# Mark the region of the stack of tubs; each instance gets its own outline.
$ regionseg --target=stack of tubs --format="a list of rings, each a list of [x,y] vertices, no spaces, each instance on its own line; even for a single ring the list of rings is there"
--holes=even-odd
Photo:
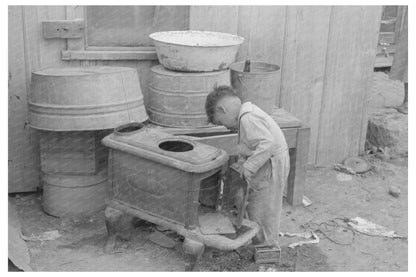
[[[206,97],[215,86],[230,85],[230,74],[228,69],[231,63],[235,62],[239,46],[245,39],[229,34],[213,32],[189,31],[171,31],[154,33],[150,35],[154,42],[158,57],[161,64],[152,68],[147,110],[151,121],[162,126],[185,128],[189,127],[194,128],[207,127],[208,123],[204,108]]]
[[[238,36],[224,33],[201,31],[171,31],[154,33],[150,35],[154,42],[160,65],[152,67],[147,110],[150,120],[156,124],[168,127],[187,128],[201,128],[208,127],[208,119],[205,112],[205,102],[207,96],[215,87],[225,85],[230,87],[230,72],[228,68],[236,59],[238,49],[244,39]],[[216,201],[218,178],[214,176],[201,183],[201,191],[200,202],[211,207]]]
[[[70,67],[66,68],[51,68],[33,72],[29,100],[30,127],[39,130],[40,138],[41,178],[43,189],[42,205],[45,212],[58,217],[80,217],[89,215],[105,207],[105,202],[108,192],[107,176],[108,166],[108,149],[101,144],[101,139],[111,132],[113,128],[131,121],[144,121],[148,118],[144,106],[136,69],[120,67]]]

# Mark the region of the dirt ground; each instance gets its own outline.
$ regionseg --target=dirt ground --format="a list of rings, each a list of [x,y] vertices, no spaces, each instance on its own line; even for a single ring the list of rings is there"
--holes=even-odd
[[[314,231],[321,237],[318,244],[298,246],[292,249],[287,245],[300,239],[281,237],[282,255],[280,264],[266,266],[255,264],[252,259],[233,251],[223,251],[207,248],[200,261],[195,267],[196,271],[408,271],[408,243],[406,239],[395,239],[370,236],[354,232],[344,227],[343,218],[361,217],[395,231],[402,236],[408,237],[408,173],[407,156],[391,160],[385,160],[371,156],[366,156],[373,166],[371,171],[362,176],[347,175],[330,168],[308,168],[304,195],[314,202],[308,207],[301,206],[293,208],[285,202],[281,225],[281,232],[292,232]],[[11,198],[17,208],[22,227],[22,231],[24,236],[39,235],[47,231],[58,230],[61,237],[50,241],[28,241],[32,270],[37,271],[184,271],[184,257],[181,247],[181,242],[183,238],[169,231],[165,231],[166,234],[177,242],[176,248],[168,249],[157,245],[147,239],[156,226],[142,221],[137,223],[130,231],[129,238],[118,239],[115,254],[104,254],[103,249],[107,236],[103,211],[81,221],[65,220],[47,215],[41,210],[40,194],[18,194]],[[396,105],[400,104],[400,92],[394,95],[381,91],[389,87],[379,83],[388,81],[382,73],[378,73],[379,81],[369,100],[377,107],[377,101],[386,107],[386,99]],[[397,199],[388,193],[391,184],[401,189],[401,194]],[[395,83],[396,93],[401,87]]]
[[[280,264],[265,267],[254,263],[252,259],[240,255],[235,251],[220,251],[208,248],[194,270],[199,271],[262,271],[266,270],[287,271],[408,271],[408,240],[375,237],[353,232],[343,227],[342,218],[351,218],[359,216],[395,231],[404,236],[408,235],[408,221],[407,158],[401,158],[387,162],[369,156],[374,168],[362,177],[347,175],[350,180],[344,180],[346,175],[329,168],[312,168],[308,170],[305,195],[314,203],[308,207],[301,206],[294,208],[285,202],[281,225],[281,232],[302,232],[306,230],[315,230],[321,239],[319,244],[299,246],[293,249],[286,247],[298,239],[281,237],[282,259]],[[17,208],[22,226],[22,231],[24,236],[39,235],[47,231],[58,230],[62,236],[52,241],[27,241],[31,259],[31,267],[36,271],[184,271],[184,257],[181,247],[181,237],[169,231],[164,232],[178,242],[174,249],[163,248],[146,239],[157,226],[140,221],[130,231],[130,238],[118,239],[115,254],[104,254],[103,247],[107,237],[103,211],[81,221],[65,220],[47,215],[41,210],[40,197],[37,193],[28,195],[17,195],[11,199]],[[391,184],[400,187],[401,194],[397,199],[387,193]],[[339,225],[334,225],[330,220],[334,220]]]

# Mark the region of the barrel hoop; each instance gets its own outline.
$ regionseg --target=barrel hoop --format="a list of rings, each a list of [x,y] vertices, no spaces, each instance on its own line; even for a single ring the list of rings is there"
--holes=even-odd
[[[138,98],[140,99],[136,99],[120,103],[116,103],[100,105],[84,105],[80,106],[68,105],[56,105],[44,104],[29,102],[29,108],[30,112],[35,113],[41,114],[70,115],[86,115],[108,113],[112,113],[120,111],[126,111],[126,109],[130,109],[139,107],[143,106],[143,98]]]
[[[199,118],[206,118],[206,116],[205,112],[199,113],[190,113],[188,112],[184,114],[185,113],[175,113],[169,112],[169,113],[165,111],[161,111],[152,107],[149,104],[148,109],[148,111],[153,113],[155,114],[159,114],[165,116],[169,116],[173,115],[177,117],[188,118],[191,116],[194,118],[196,116]]]
[[[211,90],[195,91],[191,91],[175,90],[170,90],[168,91],[162,90],[153,86],[152,87],[152,83],[149,87],[150,89],[156,92],[164,95],[168,95],[173,94],[181,96],[189,96],[189,94],[192,94],[194,96],[206,96],[209,92],[210,94]]]
[[[43,173],[41,178],[43,183],[43,186],[47,186],[65,188],[85,188],[103,185],[108,181],[107,174],[100,176],[99,177],[100,173],[94,177],[90,175],[88,176],[84,176],[82,177],[90,179],[86,181],[86,184],[82,185],[70,185],[65,186],[59,184],[59,174],[54,175],[48,174]],[[66,175],[65,176],[61,176],[61,178],[65,177],[69,179],[74,179],[74,183],[77,178],[78,177],[74,177]]]

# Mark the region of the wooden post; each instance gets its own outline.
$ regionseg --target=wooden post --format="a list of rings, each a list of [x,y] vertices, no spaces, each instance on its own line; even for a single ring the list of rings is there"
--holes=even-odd
[[[296,206],[301,204],[302,200],[305,182],[306,176],[306,167],[308,160],[309,145],[310,133],[310,128],[305,126],[298,129],[297,136],[297,143],[296,148],[290,158],[291,165],[290,166],[290,171],[288,181],[287,196],[287,200],[291,205]]]

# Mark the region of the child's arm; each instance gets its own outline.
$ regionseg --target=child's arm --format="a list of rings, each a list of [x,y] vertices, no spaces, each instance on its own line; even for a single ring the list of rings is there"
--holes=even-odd
[[[241,118],[240,132],[241,136],[245,141],[251,149],[254,149],[253,153],[247,159],[243,165],[243,168],[250,171],[253,174],[257,172],[259,168],[265,164],[270,158],[272,154],[272,149],[274,146],[274,142],[275,140],[272,134],[268,129],[268,128],[262,120],[250,114],[247,114]]]

